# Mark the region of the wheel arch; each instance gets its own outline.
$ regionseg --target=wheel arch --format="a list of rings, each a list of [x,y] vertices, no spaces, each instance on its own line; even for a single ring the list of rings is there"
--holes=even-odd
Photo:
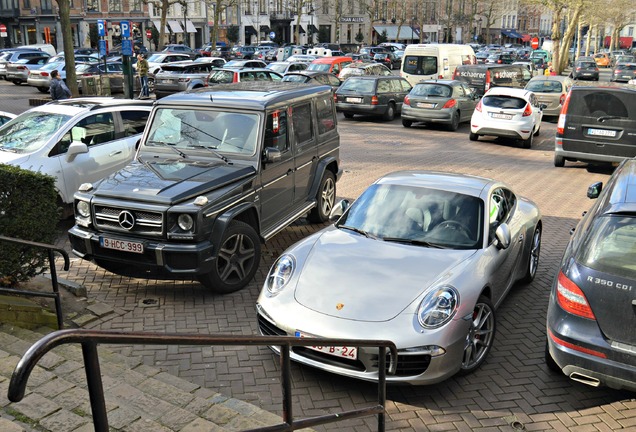
[[[327,169],[332,172],[337,183],[338,177],[338,160],[334,157],[329,157],[321,160],[318,164],[314,178],[309,192],[308,197],[314,197],[317,193],[324,174]]]
[[[237,220],[245,223],[251,226],[262,240],[260,232],[260,220],[258,212],[254,203],[243,203],[228,210],[217,217],[212,229],[211,240],[212,244],[216,245],[220,244],[224,233],[231,222]]]

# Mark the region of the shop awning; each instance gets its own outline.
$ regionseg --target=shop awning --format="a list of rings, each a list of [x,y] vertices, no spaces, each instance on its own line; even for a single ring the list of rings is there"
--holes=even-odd
[[[303,25],[299,26],[300,27],[299,32],[300,34],[304,34],[306,33],[304,28],[301,26]],[[293,33],[296,33],[296,27],[298,27],[294,25],[293,28]]]
[[[502,28],[501,33],[501,34],[507,37],[517,39],[522,39],[522,35],[517,32],[516,31],[511,29],[509,30],[503,30]]]
[[[522,41],[525,42],[530,42],[532,38],[529,34],[522,34]]]
[[[160,32],[161,30],[161,21],[159,20],[154,20],[152,21],[155,28]],[[169,31],[167,27],[164,27],[164,33],[166,33]]]
[[[384,31],[386,31],[386,36],[388,40],[419,40],[419,32],[416,28],[408,26],[403,26],[392,25],[388,26],[374,26],[374,30],[379,34],[383,34]],[[399,29],[399,35],[398,32],[398,27]]]
[[[260,25],[260,32],[263,33],[269,33],[270,31],[270,27],[266,25]]]
[[[249,36],[252,35],[257,35],[258,33],[256,30],[253,26],[249,25],[250,26],[245,26],[245,34]]]
[[[170,20],[168,21],[168,25],[173,33],[183,33],[183,30],[181,26],[178,21]]]
[[[315,26],[312,24],[311,23],[308,27],[310,32],[313,32],[311,33],[315,34],[319,33],[319,29]]]
[[[196,33],[197,31],[194,25],[191,20],[186,20],[185,23],[186,32],[189,33]]]

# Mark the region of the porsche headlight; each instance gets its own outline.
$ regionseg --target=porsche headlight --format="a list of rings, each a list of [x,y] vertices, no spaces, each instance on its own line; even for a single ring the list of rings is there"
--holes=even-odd
[[[452,318],[456,311],[459,304],[459,296],[455,288],[448,286],[442,286],[428,292],[420,304],[418,311],[418,320],[421,326],[425,328],[437,328],[447,323]]]
[[[193,218],[188,214],[180,214],[177,219],[177,223],[180,229],[184,231],[188,231],[192,230],[194,223]]]
[[[90,216],[90,206],[88,202],[84,201],[78,201],[76,206],[77,212],[80,216],[86,218]]]
[[[276,295],[284,288],[291,278],[296,267],[295,258],[291,255],[283,255],[277,259],[277,260],[272,267],[267,277],[265,285],[269,293]]]

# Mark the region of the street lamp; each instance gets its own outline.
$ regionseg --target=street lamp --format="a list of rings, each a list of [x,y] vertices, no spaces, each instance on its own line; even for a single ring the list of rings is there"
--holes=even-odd
[[[412,16],[411,21],[411,43],[414,43],[414,22],[416,18],[415,16]]]

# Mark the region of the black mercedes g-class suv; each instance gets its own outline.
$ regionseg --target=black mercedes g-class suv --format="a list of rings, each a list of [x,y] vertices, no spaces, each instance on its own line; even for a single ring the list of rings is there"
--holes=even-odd
[[[205,286],[217,293],[228,293],[241,289],[253,278],[260,261],[260,243],[267,240],[299,218],[308,215],[311,222],[327,221],[336,197],[336,183],[340,176],[339,139],[333,98],[330,87],[290,83],[252,83],[223,85],[176,94],[162,99],[155,104],[134,161],[125,168],[94,184],[83,184],[74,197],[75,226],[68,231],[74,254],[115,273],[127,276],[162,279],[197,279]]]

